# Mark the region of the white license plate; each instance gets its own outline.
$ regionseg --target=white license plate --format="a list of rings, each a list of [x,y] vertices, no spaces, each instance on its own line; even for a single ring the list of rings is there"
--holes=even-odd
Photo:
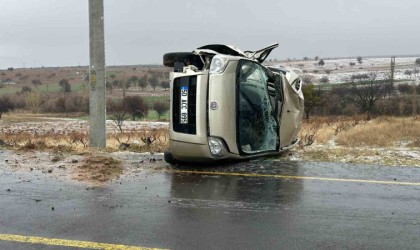
[[[180,123],[183,124],[188,124],[188,86],[181,86],[180,97],[181,100],[180,105]]]

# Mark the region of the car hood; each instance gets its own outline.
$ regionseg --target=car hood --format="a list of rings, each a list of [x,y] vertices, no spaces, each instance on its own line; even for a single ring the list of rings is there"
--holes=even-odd
[[[279,43],[275,43],[271,45],[262,49],[254,51],[246,51],[244,52],[235,46],[219,44],[213,44],[207,45],[197,48],[194,52],[197,54],[205,53],[208,54],[221,54],[234,56],[238,56],[248,58],[252,60],[259,61],[257,62],[261,63],[266,59],[273,49],[277,48]]]
[[[245,53],[243,52],[238,48],[234,46],[229,45],[217,44],[209,44],[211,45],[207,45],[197,48],[197,50],[210,50],[216,52],[220,54],[230,55],[235,56],[239,56],[246,57]]]

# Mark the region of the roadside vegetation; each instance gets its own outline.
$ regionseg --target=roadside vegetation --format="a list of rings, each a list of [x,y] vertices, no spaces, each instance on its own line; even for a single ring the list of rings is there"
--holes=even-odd
[[[62,120],[59,118],[39,117],[29,118],[29,116],[23,114],[21,115],[8,115],[0,124],[0,146],[11,149],[22,150],[47,150],[67,152],[85,153],[90,151],[89,147],[88,122],[81,120]],[[107,122],[107,151],[112,151],[127,150],[137,152],[163,152],[168,146],[169,141],[167,123],[122,121],[118,124],[116,119],[111,121]]]
[[[420,147],[420,118],[400,117],[379,117],[369,120],[367,120],[360,116],[355,116],[351,117],[336,117],[332,118],[318,117],[311,120],[303,122],[301,138],[303,144],[309,144],[317,143],[322,144],[333,143],[336,145],[351,147],[373,146],[378,147],[398,147],[402,145],[409,147]]]
[[[66,68],[10,69],[0,71],[0,120],[2,114],[16,110],[37,114],[41,113],[54,114],[58,116],[74,117],[78,115],[82,118],[87,116],[89,109],[89,94],[88,83],[89,77],[87,67],[68,67]],[[109,67],[106,78],[107,102],[107,114],[112,115],[123,112],[129,114],[131,119],[149,120],[153,119],[168,120],[167,112],[169,108],[169,89],[168,69],[158,66],[140,66],[138,67]]]
[[[304,120],[300,135],[300,147],[294,151],[295,155],[291,159],[300,159],[312,161],[346,162],[359,163],[367,163],[387,165],[398,165],[415,166],[420,167],[420,117],[397,117],[383,116],[377,117],[367,120],[365,116],[351,116],[347,117],[317,117],[310,120]]]

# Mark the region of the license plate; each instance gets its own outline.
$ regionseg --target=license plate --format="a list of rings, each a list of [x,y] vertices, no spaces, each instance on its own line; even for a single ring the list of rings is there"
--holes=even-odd
[[[188,86],[181,86],[180,97],[181,100],[180,105],[180,123],[183,124],[188,124]]]

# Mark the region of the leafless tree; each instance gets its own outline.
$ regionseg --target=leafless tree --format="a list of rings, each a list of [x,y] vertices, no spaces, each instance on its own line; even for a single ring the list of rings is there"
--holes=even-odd
[[[354,101],[359,108],[361,112],[367,113],[367,119],[370,119],[371,115],[375,108],[375,104],[379,99],[383,98],[386,92],[391,84],[389,81],[378,81],[376,73],[371,72],[367,74],[363,77],[351,77],[349,85],[351,87]]]
[[[117,113],[112,116],[112,118],[115,123],[119,129],[121,134],[123,131],[122,129],[123,123],[128,117],[126,113],[124,112],[120,112],[122,113]]]

